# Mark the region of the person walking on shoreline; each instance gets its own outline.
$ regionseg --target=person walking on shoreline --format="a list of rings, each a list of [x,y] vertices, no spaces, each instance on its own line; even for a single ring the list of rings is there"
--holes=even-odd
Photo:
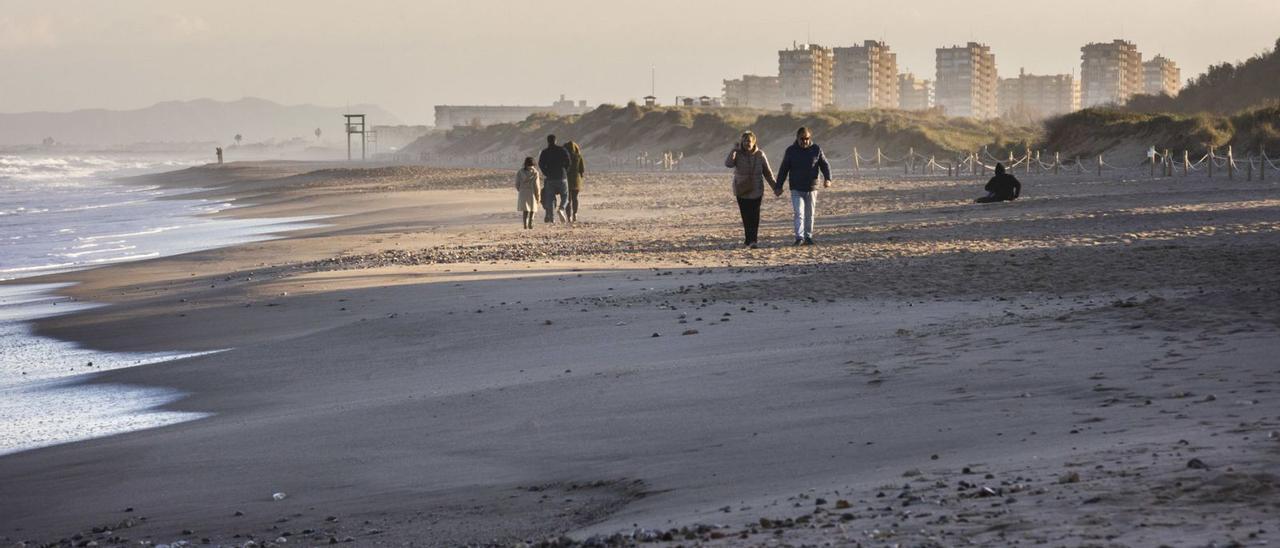
[[[1016,200],[1020,195],[1022,185],[1016,177],[1006,172],[1005,166],[1001,163],[997,163],[994,169],[995,174],[984,187],[988,194],[975,200],[976,203],[990,203]]]
[[[544,222],[552,224],[557,216],[561,222],[568,222],[564,209],[568,194],[568,172],[570,165],[570,159],[569,152],[563,147],[557,144],[555,135],[547,135],[547,146],[540,154],[537,164],[545,179],[542,195],[543,206],[546,211]],[[559,195],[559,205],[555,199]]]
[[[518,193],[517,210],[522,212],[524,229],[532,229],[534,216],[538,208],[538,199],[542,186],[541,175],[535,167],[535,160],[531,157],[526,157],[522,168],[516,173],[515,185]]]
[[[742,134],[741,139],[729,153],[724,166],[734,169],[733,182],[733,189],[739,208],[745,236],[744,246],[753,249],[758,247],[758,232],[760,220],[760,209],[764,194],[764,185],[766,181],[775,191],[779,188],[765,154],[757,145],[757,139],[753,132],[747,131]]]
[[[575,141],[568,141],[565,146],[570,156],[570,162],[568,170],[568,199],[566,205],[566,216],[570,222],[577,222],[577,215],[579,208],[579,193],[583,190],[585,171],[585,163],[580,146]]]
[[[823,188],[829,188],[831,184],[830,167],[820,147],[813,142],[811,133],[805,126],[797,129],[796,142],[787,148],[778,174],[775,194],[781,196],[782,186],[789,178],[794,220],[795,245],[814,245],[813,230],[817,189],[815,185],[819,174],[823,176]]]

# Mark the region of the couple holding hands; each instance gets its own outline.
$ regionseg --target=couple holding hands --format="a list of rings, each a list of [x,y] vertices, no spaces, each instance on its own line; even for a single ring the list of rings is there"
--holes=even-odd
[[[768,183],[776,196],[781,196],[784,183],[790,180],[791,199],[794,217],[794,245],[813,245],[813,227],[818,175],[822,176],[824,189],[831,186],[830,167],[820,147],[813,142],[811,132],[803,126],[797,130],[795,142],[787,148],[776,179],[765,154],[758,146],[755,134],[749,131],[743,133],[740,141],[728,155],[724,166],[734,169],[733,188],[740,209],[745,237],[744,246],[753,249],[758,247],[758,234],[761,204],[764,196],[764,184]]]

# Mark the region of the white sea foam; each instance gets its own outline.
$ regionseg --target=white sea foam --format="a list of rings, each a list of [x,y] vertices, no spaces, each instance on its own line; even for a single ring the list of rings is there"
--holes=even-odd
[[[101,157],[27,158],[0,155],[0,235],[0,279],[10,279],[151,258],[273,238],[275,232],[318,226],[309,222],[320,217],[277,219],[215,219],[199,216],[231,207],[227,202],[171,199],[178,191],[116,185],[109,177],[185,165],[181,162],[137,160]],[[88,305],[53,296],[54,287],[26,286],[0,289],[0,454],[197,419],[205,415],[154,410],[183,396],[169,389],[84,383],[102,371],[194,357],[200,354],[172,352],[134,353],[99,352],[33,334],[28,323],[32,318],[86,309]]]

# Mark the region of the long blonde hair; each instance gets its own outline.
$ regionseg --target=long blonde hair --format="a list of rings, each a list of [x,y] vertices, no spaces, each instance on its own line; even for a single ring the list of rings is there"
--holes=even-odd
[[[565,146],[568,150],[570,154],[576,157],[581,157],[581,149],[578,144],[574,141],[571,140],[567,142],[566,141]]]

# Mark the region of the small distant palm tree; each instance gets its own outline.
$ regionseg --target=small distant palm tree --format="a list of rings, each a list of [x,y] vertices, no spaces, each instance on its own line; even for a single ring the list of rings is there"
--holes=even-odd
[[[239,146],[243,138],[244,137],[240,134],[236,134],[234,137],[237,146]]]

